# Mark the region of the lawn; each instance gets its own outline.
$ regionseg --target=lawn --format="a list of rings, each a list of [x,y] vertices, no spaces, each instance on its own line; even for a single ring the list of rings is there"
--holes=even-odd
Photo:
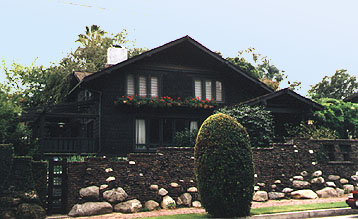
[[[302,205],[290,205],[282,206],[268,207],[251,209],[251,215],[268,214],[280,213],[298,211],[314,210],[325,209],[340,208],[344,208],[348,207],[346,203],[344,202],[334,202],[330,203],[318,203]],[[213,218],[206,214],[178,214],[176,215],[171,215],[155,217],[152,217],[152,219],[200,219]]]

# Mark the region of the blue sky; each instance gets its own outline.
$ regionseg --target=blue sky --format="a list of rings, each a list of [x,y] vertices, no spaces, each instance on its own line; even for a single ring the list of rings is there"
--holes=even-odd
[[[114,0],[14,0],[10,1],[2,1],[0,5],[0,18],[2,25],[0,36],[0,60],[4,59],[8,65],[13,61],[25,65],[29,65],[38,57],[35,64],[47,66],[52,62],[57,62],[70,51],[78,46],[75,42],[79,34],[84,32],[86,26],[97,24],[105,31],[118,34],[122,29],[128,29],[130,39],[135,39],[137,47],[153,48],[186,35],[189,35],[213,51],[220,51],[225,56],[237,56],[237,51],[253,47],[259,52],[269,57],[278,68],[284,70],[291,81],[301,81],[303,85],[300,93],[305,95],[310,86],[322,80],[325,75],[333,75],[335,70],[345,68],[352,75],[358,76],[358,63],[357,59],[358,43],[358,1],[352,0],[333,1],[329,0],[302,0],[298,1],[276,0],[254,0],[250,1],[232,0],[183,0],[179,1],[159,0],[132,0],[128,1]],[[4,73],[0,71],[0,82],[4,77]]]

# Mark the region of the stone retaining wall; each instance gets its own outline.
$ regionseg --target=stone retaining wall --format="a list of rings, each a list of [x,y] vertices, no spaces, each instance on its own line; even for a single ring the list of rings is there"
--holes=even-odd
[[[193,148],[158,148],[157,153],[147,154],[129,154],[127,161],[112,161],[106,158],[101,158],[89,159],[84,162],[72,162],[68,163],[68,211],[76,203],[84,202],[79,197],[79,189],[93,185],[100,187],[102,185],[109,185],[105,190],[118,187],[122,187],[128,194],[128,200],[136,198],[143,203],[149,200],[153,200],[160,202],[161,197],[158,192],[149,189],[150,185],[158,185],[159,189],[164,188],[168,191],[170,196],[175,198],[186,192],[188,188],[197,186],[193,166],[194,161],[193,154]],[[283,188],[292,187],[293,177],[304,171],[307,172],[306,180],[310,180],[312,173],[318,170],[323,172],[322,176],[328,179],[328,175],[337,175],[348,180],[350,184],[356,185],[355,177],[350,177],[355,175],[358,170],[358,140],[296,140],[289,144],[275,144],[272,148],[253,149],[253,153],[256,170],[255,181],[256,185],[260,185],[260,190],[264,190],[268,192],[281,192]],[[331,162],[325,149],[326,145],[334,145],[336,160]],[[349,145],[351,152],[349,152],[350,159],[345,161],[343,155],[339,150],[341,149],[339,145]],[[198,193],[192,193],[194,200],[199,200]],[[169,185],[176,182],[180,187],[173,187]],[[109,180],[109,177],[114,177],[114,180]]]

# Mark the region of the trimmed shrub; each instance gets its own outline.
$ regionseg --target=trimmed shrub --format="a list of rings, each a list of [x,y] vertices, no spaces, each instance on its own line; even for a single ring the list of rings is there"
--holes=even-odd
[[[267,110],[261,106],[254,106],[238,105],[240,106],[225,107],[218,109],[213,113],[223,113],[231,116],[237,120],[241,124],[245,127],[250,137],[252,147],[267,147],[273,142],[274,136],[274,131],[273,118],[271,112]]]
[[[250,141],[247,133],[244,127],[233,118],[224,114],[220,113],[211,116],[205,120],[200,129],[196,141],[195,150],[195,172],[197,179],[197,183],[202,203],[208,213],[215,217],[240,217],[249,216],[253,194],[254,176],[254,169]]]

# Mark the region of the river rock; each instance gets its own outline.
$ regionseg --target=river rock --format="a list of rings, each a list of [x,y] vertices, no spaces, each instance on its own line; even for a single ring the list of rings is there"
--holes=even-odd
[[[81,198],[85,199],[86,200],[98,200],[99,196],[99,187],[95,186],[89,186],[91,187],[81,188],[79,192]]]
[[[328,181],[330,182],[326,182],[326,186],[329,187],[331,187],[336,188],[336,184],[334,182]]]
[[[344,190],[339,188],[336,188],[336,190],[339,198],[340,197],[344,195]]]
[[[342,184],[347,184],[349,181],[347,179],[343,178],[342,178],[338,181]]]
[[[174,199],[173,200],[170,196],[166,195],[168,196],[164,196],[162,201],[161,203],[161,207],[164,209],[171,209],[176,207],[176,203]]]
[[[190,207],[191,206],[192,198],[191,194],[187,193],[184,193],[179,197],[182,202],[182,205]]]
[[[199,191],[198,190],[196,187],[191,187],[187,189],[187,192],[191,193],[195,193]]]
[[[135,199],[119,203],[114,206],[114,210],[117,212],[126,213],[135,213],[139,211],[142,207],[142,205],[140,201],[136,199]]]
[[[297,180],[302,181],[304,180],[303,176],[295,176],[294,175],[293,180]]]
[[[291,193],[291,197],[294,199],[314,199],[318,198],[317,194],[311,190],[309,189],[306,189],[302,190],[298,190]]]
[[[352,175],[351,178],[352,180],[357,181],[358,181],[358,175]]]
[[[291,188],[285,188],[281,191],[284,193],[290,193],[294,190]]]
[[[350,184],[347,184],[343,185],[343,188],[346,194],[351,192],[354,191],[354,186]]]
[[[150,201],[145,202],[145,208],[146,208],[151,211],[154,210],[160,209],[160,207],[159,203],[153,200],[148,200]]]
[[[108,190],[103,193],[103,198],[111,203],[114,203],[124,201],[128,196],[124,189],[120,187],[109,190]]]
[[[112,206],[112,205],[107,202],[87,202],[83,204],[78,204],[74,205],[68,215],[72,217],[87,216],[97,215],[110,213],[113,211]]]
[[[321,170],[317,170],[319,171],[314,171],[316,172],[312,173],[312,177],[318,177],[322,176],[322,171]]]
[[[272,200],[283,199],[285,197],[285,193],[277,192],[269,192],[268,195],[269,199]]]
[[[326,187],[322,189],[317,191],[316,192],[319,198],[327,198],[338,197],[338,193],[337,193],[336,189],[335,189],[331,187]]]
[[[160,188],[158,187],[160,186],[154,184],[150,185],[149,189],[152,191],[156,191]]]
[[[302,174],[300,175],[304,177],[308,176],[308,172],[307,171],[303,171],[299,174]]]
[[[313,178],[311,181],[311,184],[321,184],[325,183],[325,181],[323,177],[315,177],[317,178]]]
[[[202,206],[200,201],[195,201],[193,202],[192,203],[192,207],[197,208],[201,208]]]
[[[295,179],[292,183],[294,188],[301,189],[305,188],[309,188],[310,187],[310,183],[306,181],[296,180]]]
[[[336,175],[329,175],[328,178],[328,180],[335,181],[340,179],[340,176]]]
[[[263,202],[268,200],[268,193],[265,191],[258,191],[256,192],[255,192],[253,197],[253,201],[259,202]]]
[[[166,189],[162,188],[160,190],[159,188],[158,194],[161,196],[165,196],[169,193],[168,192]]]

